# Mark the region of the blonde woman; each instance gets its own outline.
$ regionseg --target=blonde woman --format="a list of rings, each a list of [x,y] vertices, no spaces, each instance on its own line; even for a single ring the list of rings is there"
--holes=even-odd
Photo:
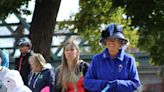
[[[87,72],[88,64],[86,62],[82,61],[79,60],[80,55],[79,48],[76,42],[72,39],[70,39],[65,45],[63,50],[62,59],[61,65],[58,68],[57,66],[56,73],[56,81],[55,92],[85,92],[84,86],[83,84],[83,80],[86,70]]]
[[[47,64],[43,56],[41,55],[43,54],[35,53],[30,57],[30,63],[32,71],[31,72],[29,75],[28,87],[32,90],[32,92],[54,92],[54,70],[51,66],[50,64]],[[49,90],[47,91],[43,91],[44,89],[45,88],[47,89],[45,90]]]

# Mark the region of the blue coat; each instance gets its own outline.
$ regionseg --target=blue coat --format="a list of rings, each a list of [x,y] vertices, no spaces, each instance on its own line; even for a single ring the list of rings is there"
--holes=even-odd
[[[99,92],[103,90],[109,83],[110,87],[107,91],[108,92],[132,92],[136,90],[140,85],[139,77],[138,74],[137,69],[135,63],[135,59],[124,52],[124,50],[120,50],[116,57],[112,59],[109,54],[108,51],[108,49],[105,49],[103,52],[94,56],[93,56],[91,64],[85,76],[84,80],[84,84],[85,88],[92,92]]]
[[[45,69],[40,72],[36,74],[32,72],[29,74],[29,77],[28,86],[32,91],[33,92],[40,92],[44,87],[49,86],[50,88],[50,92],[54,92],[54,85],[55,81],[54,83],[55,79],[55,76],[53,67],[52,69],[47,68]]]
[[[2,58],[1,56],[2,59],[1,66],[5,66],[5,67],[9,68],[9,57],[8,52],[7,54],[5,49],[1,50],[0,49],[0,54],[2,54]]]

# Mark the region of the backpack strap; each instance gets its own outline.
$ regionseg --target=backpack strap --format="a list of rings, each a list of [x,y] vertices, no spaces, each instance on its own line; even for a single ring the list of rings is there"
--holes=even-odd
[[[84,76],[85,76],[86,73],[88,69],[89,64],[87,62],[83,61],[81,62],[80,63],[80,72],[81,70]]]

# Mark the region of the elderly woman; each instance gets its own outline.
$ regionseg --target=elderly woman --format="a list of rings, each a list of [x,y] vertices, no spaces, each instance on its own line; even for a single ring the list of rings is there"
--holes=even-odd
[[[128,43],[128,42],[127,38],[126,40],[122,32],[122,27],[119,26],[121,25],[111,24],[106,28],[106,29],[102,31],[101,38],[102,38],[100,41],[102,44],[106,46],[105,50],[102,52],[94,56],[93,55],[92,61],[87,73],[84,79],[84,84],[85,88],[89,90],[91,92],[132,92],[136,90],[140,85],[139,77],[138,74],[135,63],[135,59],[127,54],[125,52],[123,47]]]
[[[62,62],[60,66],[56,69],[56,81],[55,92],[85,92],[84,86],[83,83],[84,76],[86,72],[88,67],[88,63],[85,62],[81,60],[79,60],[80,54],[79,48],[76,42],[74,41],[76,40],[70,39],[65,45],[63,51],[62,58]]]
[[[41,54],[37,53],[34,53],[30,58],[30,63],[32,71],[31,72],[29,75],[28,87],[33,91],[31,92],[44,92],[43,90],[45,90],[45,89],[49,91],[44,91],[47,92],[54,92],[54,70],[51,66],[50,64],[47,64],[44,58]]]

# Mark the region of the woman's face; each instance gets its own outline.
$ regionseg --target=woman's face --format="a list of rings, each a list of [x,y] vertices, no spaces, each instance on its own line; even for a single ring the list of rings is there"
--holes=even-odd
[[[106,44],[107,47],[110,52],[117,52],[121,46],[120,40],[117,38],[109,38],[111,37],[108,38],[105,40]]]
[[[31,56],[30,59],[30,65],[33,72],[39,72],[39,64],[35,61],[35,57]]]
[[[65,47],[64,53],[65,55],[65,59],[66,57],[67,61],[71,61],[75,60],[76,56],[77,58],[78,52],[77,50],[73,45],[69,44]]]

